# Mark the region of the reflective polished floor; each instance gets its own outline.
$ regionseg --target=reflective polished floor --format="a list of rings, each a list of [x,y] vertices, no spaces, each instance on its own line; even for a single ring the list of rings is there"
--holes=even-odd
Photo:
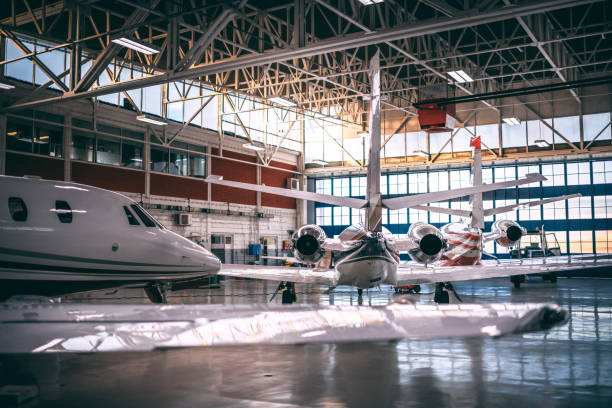
[[[560,279],[555,285],[533,278],[517,290],[505,278],[461,283],[455,285],[464,302],[554,302],[566,307],[571,313],[570,324],[548,332],[505,337],[500,339],[450,339],[393,342],[162,350],[150,353],[69,354],[22,356],[0,356],[0,384],[26,384],[39,386],[39,397],[21,406],[146,406],[191,407],[196,406],[235,407],[255,406],[374,407],[398,406],[415,407],[532,407],[609,406],[612,399],[612,279]],[[173,292],[169,301],[173,303],[250,303],[267,301],[274,292],[275,284],[249,280],[227,280],[210,288]],[[369,290],[360,300],[353,288],[339,286],[333,294],[324,294],[325,286],[297,285],[298,303],[386,305],[397,297],[391,287]],[[123,289],[75,295],[64,298],[64,302],[95,302],[148,303],[141,289]],[[421,294],[412,296],[419,302],[431,302],[433,288],[424,286]]]

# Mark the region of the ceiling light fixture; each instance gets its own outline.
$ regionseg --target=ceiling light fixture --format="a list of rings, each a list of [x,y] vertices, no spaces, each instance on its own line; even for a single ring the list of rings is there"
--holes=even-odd
[[[379,3],[381,3],[385,0],[359,0],[359,2],[363,5],[368,6],[366,5],[371,5]]]
[[[509,118],[503,118],[503,121],[507,124],[511,126],[518,125],[521,123],[519,119],[515,117],[511,117]]]
[[[243,144],[243,146],[244,148],[256,151],[261,151],[265,150],[265,148],[261,146],[250,143],[247,143]]]
[[[316,159],[318,160],[313,160],[312,163],[318,164],[324,166],[329,164],[329,162],[322,160]]]
[[[550,146],[550,142],[549,144],[546,140],[540,139],[534,141],[535,145],[539,146],[537,147],[545,148]]]
[[[19,133],[16,131],[11,131],[6,134],[9,136],[15,136]]]
[[[15,87],[14,85],[6,83],[0,82],[0,89],[7,90],[14,89]]]
[[[147,116],[143,114],[144,115],[138,115],[136,118],[137,120],[148,123],[157,125],[162,126],[168,125],[168,123],[164,121],[154,119]]]
[[[414,155],[427,157],[429,154],[423,150],[414,150],[413,153]]]
[[[142,53],[148,55],[155,54],[161,52],[156,47],[148,43],[146,43],[136,40],[125,37],[121,37],[112,40],[112,42],[123,46]]]
[[[458,71],[449,71],[448,74],[449,75],[456,81],[454,82],[461,83],[472,82],[474,81],[465,71],[461,70],[456,70]]]
[[[367,137],[369,136],[369,132],[365,131],[357,133],[357,136],[363,138]]]
[[[273,97],[268,99],[269,101],[283,106],[292,107],[296,106],[296,103],[288,99],[278,96],[277,97]]]

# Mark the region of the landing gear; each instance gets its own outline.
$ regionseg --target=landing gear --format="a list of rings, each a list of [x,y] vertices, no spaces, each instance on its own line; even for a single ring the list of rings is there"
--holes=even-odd
[[[357,290],[358,296],[362,296],[363,292],[363,289],[359,288]]]
[[[450,297],[449,292],[452,292],[453,294],[460,303],[462,300],[454,288],[454,286],[449,282],[438,282],[436,286],[434,294],[434,302],[441,304],[446,304],[450,303]]]
[[[551,273],[543,274],[542,277],[544,281],[548,280],[552,283],[558,282],[557,281],[557,273],[555,272],[549,272]]]
[[[147,296],[152,303],[165,304],[167,303],[166,288],[165,284],[158,282],[154,282],[156,283],[151,283],[145,286],[144,289]]]
[[[510,277],[510,279],[516,289],[520,288],[521,283],[525,282],[525,275],[514,275]]]
[[[270,303],[274,299],[278,292],[282,290],[282,304],[291,304],[297,302],[297,297],[295,291],[295,284],[292,282],[280,282],[276,290],[270,299]]]

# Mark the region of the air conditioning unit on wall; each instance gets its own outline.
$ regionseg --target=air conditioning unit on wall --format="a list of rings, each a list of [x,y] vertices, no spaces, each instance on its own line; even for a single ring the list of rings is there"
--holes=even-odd
[[[192,215],[188,213],[180,213],[176,215],[176,224],[180,226],[186,226],[191,225],[191,217]]]
[[[297,178],[287,178],[286,181],[286,188],[292,190],[299,190],[299,179]]]

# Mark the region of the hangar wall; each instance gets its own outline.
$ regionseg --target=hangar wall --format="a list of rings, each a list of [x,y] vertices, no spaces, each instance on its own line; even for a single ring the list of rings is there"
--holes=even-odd
[[[267,167],[259,164],[255,153],[242,147],[246,139],[225,135],[223,149],[219,150],[219,134],[192,125],[184,128],[179,136],[165,144],[180,128],[181,124],[172,122],[166,127],[152,127],[135,120],[136,112],[104,104],[76,102],[59,107],[51,106],[44,110],[16,112],[0,115],[2,174],[18,176],[37,175],[47,179],[66,180],[93,185],[124,193],[145,206],[169,229],[198,241],[208,248],[214,250],[227,262],[253,262],[256,257],[248,255],[249,244],[265,243],[269,255],[277,255],[295,227],[297,220],[295,200],[218,186],[209,186],[203,179],[209,174],[220,175],[227,179],[252,183],[260,182],[270,186],[285,187],[287,178],[296,177],[298,157],[296,153],[280,149]],[[191,213],[191,224],[186,226],[177,225],[176,216],[180,213]],[[224,241],[213,245],[214,240]]]

